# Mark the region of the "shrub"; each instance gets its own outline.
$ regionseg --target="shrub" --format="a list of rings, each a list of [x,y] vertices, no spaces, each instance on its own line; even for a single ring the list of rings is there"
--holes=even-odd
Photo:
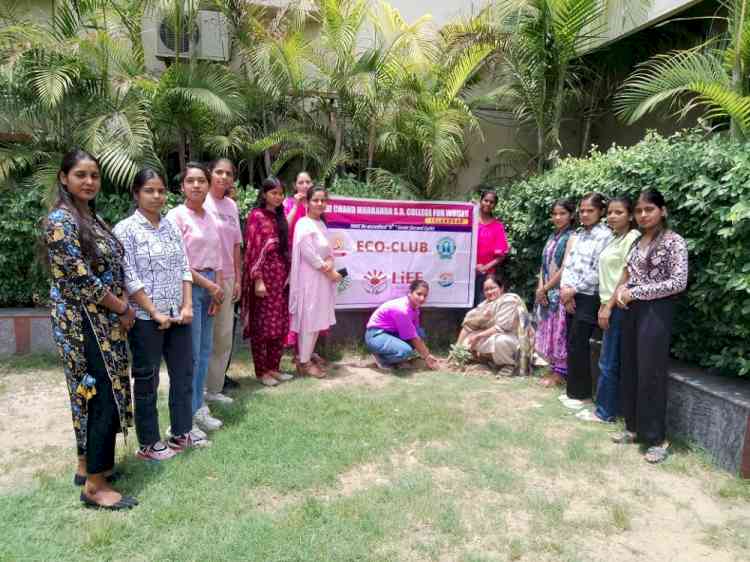
[[[686,131],[667,138],[651,133],[641,143],[629,148],[614,147],[604,153],[594,152],[586,159],[570,158],[563,160],[557,168],[545,174],[502,188],[497,212],[507,226],[512,250],[506,273],[517,289],[531,297],[540,262],[543,243],[551,231],[549,220],[550,205],[559,197],[570,196],[579,197],[587,191],[599,191],[609,196],[627,194],[634,197],[644,188],[655,187],[662,191],[668,203],[670,226],[687,240],[690,256],[690,276],[687,294],[682,297],[676,317],[672,352],[677,357],[724,373],[750,376],[750,358],[747,351],[750,334],[750,187],[750,144],[737,143],[718,136],[707,137],[697,131]]]

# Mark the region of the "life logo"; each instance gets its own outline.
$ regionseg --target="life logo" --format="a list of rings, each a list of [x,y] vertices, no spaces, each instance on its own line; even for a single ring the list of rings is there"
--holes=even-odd
[[[454,274],[450,272],[443,272],[438,276],[438,280],[437,282],[440,287],[447,288],[452,286],[455,281]]]
[[[364,278],[364,290],[369,293],[374,295],[378,295],[385,291],[387,284],[387,277],[384,272],[376,270],[372,270],[365,273]]]
[[[443,237],[437,241],[436,250],[440,258],[446,260],[452,259],[456,251],[456,243],[452,238],[448,237]]]

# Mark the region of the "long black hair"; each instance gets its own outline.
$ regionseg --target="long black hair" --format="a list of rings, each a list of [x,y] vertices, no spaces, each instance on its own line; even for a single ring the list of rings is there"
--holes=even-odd
[[[286,258],[288,254],[288,225],[283,208],[283,204],[275,209],[275,215],[280,243],[279,252]],[[279,179],[273,176],[270,176],[263,181],[255,202],[252,208],[266,209],[266,203],[265,194],[270,191],[276,188],[280,188],[284,191],[283,185]]]
[[[60,179],[61,174],[68,175],[73,168],[81,162],[88,160],[94,162],[99,170],[101,169],[98,159],[85,150],[75,147],[63,156],[56,179],[56,197],[51,210],[63,208],[70,212],[78,226],[79,240],[82,255],[87,263],[92,264],[100,259],[100,253],[97,247],[94,234],[91,227],[91,222],[85,219],[79,211],[72,196]],[[87,203],[91,213],[91,221],[96,222],[117,244],[122,251],[122,245],[109,228],[97,215],[95,202],[93,198]],[[46,218],[43,224],[46,228]]]

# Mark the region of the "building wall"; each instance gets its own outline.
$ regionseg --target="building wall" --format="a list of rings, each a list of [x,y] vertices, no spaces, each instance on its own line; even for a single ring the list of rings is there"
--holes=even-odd
[[[666,19],[683,10],[700,3],[703,0],[650,0],[646,1],[640,0],[620,0],[613,4],[608,14],[607,29],[604,39],[599,46],[606,45],[627,35],[632,34],[644,28],[655,24]]]

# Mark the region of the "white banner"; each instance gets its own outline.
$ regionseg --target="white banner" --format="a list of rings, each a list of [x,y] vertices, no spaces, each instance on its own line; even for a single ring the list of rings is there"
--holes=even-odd
[[[384,301],[405,295],[409,285],[414,279],[425,279],[430,285],[430,292],[426,306],[468,308],[473,307],[476,254],[476,222],[474,204],[463,202],[429,202],[391,201],[334,197],[329,202],[326,217],[337,269],[346,268],[348,275],[338,286],[337,309],[375,308]]]

